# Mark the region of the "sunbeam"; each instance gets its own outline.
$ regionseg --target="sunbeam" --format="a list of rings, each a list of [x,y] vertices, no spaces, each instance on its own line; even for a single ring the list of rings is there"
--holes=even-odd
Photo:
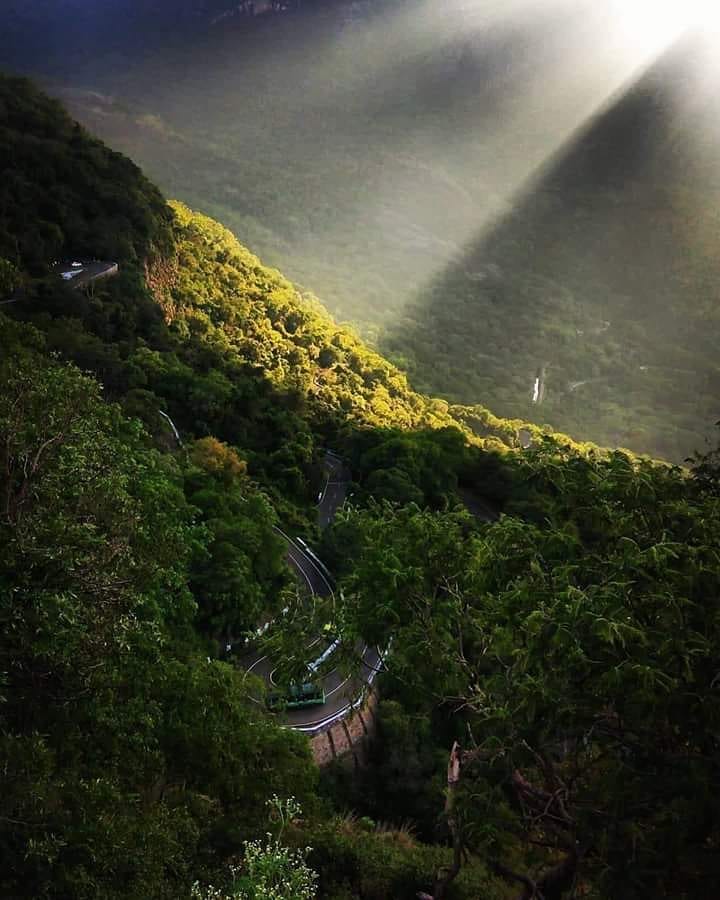
[[[167,192],[227,223],[244,243],[327,303],[333,313],[377,341],[409,319],[448,271],[461,273],[454,290],[468,307],[432,333],[432,342],[447,347],[451,330],[468,331],[467,309],[481,306],[485,268],[472,249],[491,245],[510,219],[518,226],[517,254],[507,252],[506,283],[521,269],[531,277],[543,264],[534,251],[542,242],[543,215],[529,217],[541,230],[529,240],[519,221],[527,208],[555,210],[555,244],[543,248],[556,297],[568,295],[563,283],[581,271],[595,278],[597,305],[607,297],[657,297],[667,284],[696,287],[709,318],[715,303],[714,238],[718,204],[717,26],[720,16],[710,3],[633,0],[339,0],[307,1],[262,16],[230,15],[189,33],[169,28],[145,38],[153,53],[118,38],[123,55],[87,50],[53,63],[65,73],[62,93],[83,122],[142,164]],[[475,372],[485,379],[471,386],[475,399],[530,403],[529,381],[547,358],[533,353],[531,364],[511,398],[512,367],[471,360],[451,379],[420,382],[426,389],[461,394]],[[552,178],[559,164],[596,141],[600,152],[580,157],[587,193],[600,205],[579,224],[573,221],[573,198],[564,206]],[[636,239],[626,228],[633,217],[647,232],[672,209],[672,226],[656,238],[663,251],[641,240],[632,259],[623,250]],[[412,371],[413,341],[406,341],[394,359]],[[506,343],[516,321],[496,315]],[[556,388],[552,369],[542,408],[549,409]],[[583,369],[567,381],[603,385]],[[655,79],[656,62],[669,56],[676,62]],[[635,184],[638,172],[653,169],[653,183]],[[679,247],[686,247],[685,261],[664,265]],[[436,347],[426,358],[429,373],[443,351]],[[522,286],[506,306],[524,302]],[[575,280],[574,294],[586,296],[585,285]],[[620,125],[607,111],[622,108]],[[589,329],[613,317],[607,311]]]
[[[452,245],[462,245],[469,237],[475,239],[518,199],[609,103],[615,102],[690,25],[713,20],[709,4],[691,4],[691,12],[678,13],[679,4],[658,4],[653,18],[649,9],[657,4],[617,2],[599,8],[597,3],[562,0],[489,4],[456,0],[439,11],[436,4],[427,4],[404,22],[399,14],[388,21],[382,61],[374,61],[363,74],[364,91],[353,85],[352,98],[356,104],[370,103],[378,116],[397,87],[386,83],[391,75],[407,89],[411,76],[397,78],[405,66],[418,80],[424,78],[429,64],[449,46],[456,45],[459,54],[475,54],[481,65],[484,56],[494,60],[488,82],[477,84],[475,97],[465,97],[459,124],[451,133],[428,134],[428,120],[420,116],[411,128],[395,135],[397,158],[407,160],[421,151],[424,165],[447,170],[454,183],[480,182],[483,199],[473,198],[472,211],[457,207],[453,224],[443,232]],[[391,163],[376,197],[363,199],[382,210],[406,180]],[[438,209],[432,202],[425,211],[416,198],[412,205],[415,224],[432,232]],[[497,51],[509,31],[516,44],[504,65],[497,66]],[[456,169],[448,161],[448,142],[455,148]],[[387,225],[396,228],[401,199]],[[348,82],[343,82],[339,90],[349,92]]]
[[[611,0],[608,11],[619,20],[627,31],[629,37],[640,47],[654,48],[670,43],[685,30],[698,27],[715,31],[720,25],[720,8],[714,0],[634,0]]]

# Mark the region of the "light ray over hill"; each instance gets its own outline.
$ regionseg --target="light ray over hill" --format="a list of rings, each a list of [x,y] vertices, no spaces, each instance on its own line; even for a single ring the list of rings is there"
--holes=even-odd
[[[333,83],[346,104],[363,116],[393,115],[405,102],[413,80],[426,85],[438,60],[463,63],[475,55],[480,78],[470,89],[459,86],[440,113],[432,111],[394,134],[393,158],[389,154],[378,190],[362,198],[362,217],[373,217],[390,245],[400,221],[409,179],[403,170],[411,166],[418,182],[423,170],[446,171],[446,181],[466,197],[452,212],[452,223],[447,223],[445,252],[431,254],[434,266],[441,265],[470,239],[476,240],[525,193],[598,114],[620,98],[685,31],[708,13],[709,5],[610,1],[609,5],[575,0],[518,0],[508,3],[455,0],[446,4],[407,5],[387,18],[381,41],[373,29],[372,51],[364,58],[364,65]],[[440,215],[432,193],[426,206],[415,197],[411,202],[413,227],[432,234]],[[328,74],[352,46],[344,37],[322,71]],[[351,39],[358,46],[365,42],[361,26]],[[466,187],[474,183],[482,194],[480,198]],[[388,197],[396,213],[387,217]],[[416,190],[421,196],[424,185],[416,182]],[[505,47],[508,59],[499,60]]]

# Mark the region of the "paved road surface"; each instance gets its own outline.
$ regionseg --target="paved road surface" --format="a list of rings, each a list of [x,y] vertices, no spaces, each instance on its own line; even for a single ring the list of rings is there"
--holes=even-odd
[[[118,273],[118,266],[117,262],[99,261],[93,261],[85,263],[80,267],[72,267],[72,261],[57,264],[53,267],[52,272],[73,288],[79,288],[91,282],[105,277],[109,277]],[[12,304],[21,301],[25,295],[23,290],[19,288],[11,298],[0,301],[0,306]],[[72,277],[63,279],[63,273],[72,273]]]
[[[114,275],[118,273],[118,264],[115,262],[101,261],[91,261],[87,262],[83,261],[83,267],[73,268],[72,263],[64,262],[57,265],[53,268],[53,272],[61,278],[73,288],[79,288],[95,280]],[[73,277],[69,278],[63,278],[63,273],[69,274],[72,273]]]
[[[322,681],[327,700],[324,705],[285,711],[283,720],[292,728],[308,733],[316,732],[343,718],[362,696],[364,688],[373,681],[382,664],[381,656],[377,648],[359,644],[356,649],[361,662],[358,675],[348,678],[337,669],[331,669]],[[287,560],[296,572],[299,579],[314,595],[329,596],[334,587],[322,564],[307,545],[280,532],[288,544]],[[328,524],[344,501],[349,481],[349,473],[343,461],[329,453],[325,462],[325,481],[318,499],[318,514],[321,528]],[[248,671],[262,678],[270,688],[274,685],[275,663],[267,656],[255,653],[243,662]],[[308,663],[315,662],[328,647],[328,641],[319,638],[308,646],[306,655]]]
[[[345,500],[350,479],[350,473],[342,460],[328,453],[325,462],[325,481],[318,499],[318,521],[321,528],[327,527]]]

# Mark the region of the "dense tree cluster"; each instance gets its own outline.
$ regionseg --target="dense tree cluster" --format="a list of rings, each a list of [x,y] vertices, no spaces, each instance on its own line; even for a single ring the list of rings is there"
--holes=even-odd
[[[683,470],[638,463],[619,452],[606,459],[579,459],[550,444],[524,457],[519,467],[533,494],[537,523],[505,515],[497,523],[476,528],[466,515],[387,505],[348,513],[338,525],[355,558],[344,582],[337,628],[348,648],[361,638],[391,647],[390,668],[400,706],[382,712],[402,748],[403,763],[393,762],[394,746],[388,746],[361,800],[380,816],[397,804],[432,834],[434,818],[427,805],[438,794],[436,748],[459,741],[456,810],[445,812],[453,843],[465,853],[476,853],[505,878],[547,897],[567,897],[571,888],[597,897],[707,897],[716,882],[720,808],[711,787],[718,775],[717,599],[720,594],[720,485],[716,477],[690,477]],[[414,786],[402,801],[395,796],[398,782]]]
[[[151,448],[139,424],[123,418],[118,408],[103,402],[97,382],[42,355],[39,335],[3,323],[0,414],[2,477],[0,592],[2,699],[0,710],[3,812],[0,822],[3,867],[0,890],[5,897],[166,897],[182,892],[210,849],[229,840],[232,830],[262,825],[267,789],[306,796],[314,777],[304,739],[278,729],[251,699],[242,674],[206,656],[196,618],[209,593],[194,557],[217,554],[213,520],[206,527],[183,493],[183,474],[177,461]],[[198,600],[190,590],[199,580]]]

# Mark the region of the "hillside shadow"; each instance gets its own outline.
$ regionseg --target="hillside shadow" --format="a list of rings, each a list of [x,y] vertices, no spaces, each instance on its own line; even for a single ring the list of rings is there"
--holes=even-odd
[[[703,355],[710,359],[714,336],[706,330],[691,328],[686,301],[689,292],[708,289],[709,273],[720,275],[717,261],[693,259],[689,216],[697,223],[711,206],[698,176],[695,128],[702,127],[703,105],[689,93],[688,61],[693,45],[685,40],[670,50],[631,88],[578,135],[504,215],[466,244],[461,253],[422,287],[384,334],[380,350],[407,369],[415,388],[461,402],[487,404],[496,414],[545,421],[602,442],[625,443],[640,450],[662,449],[674,456],[678,449],[660,424],[652,421],[658,406],[673,404],[677,413],[674,425],[688,439],[696,418],[711,412],[692,400],[707,386],[698,368]],[[675,370],[674,385],[638,377],[655,367]],[[543,406],[532,403],[535,380],[547,369],[547,389]],[[611,420],[625,403],[633,415]],[[595,379],[599,387],[590,392],[581,388]]]

